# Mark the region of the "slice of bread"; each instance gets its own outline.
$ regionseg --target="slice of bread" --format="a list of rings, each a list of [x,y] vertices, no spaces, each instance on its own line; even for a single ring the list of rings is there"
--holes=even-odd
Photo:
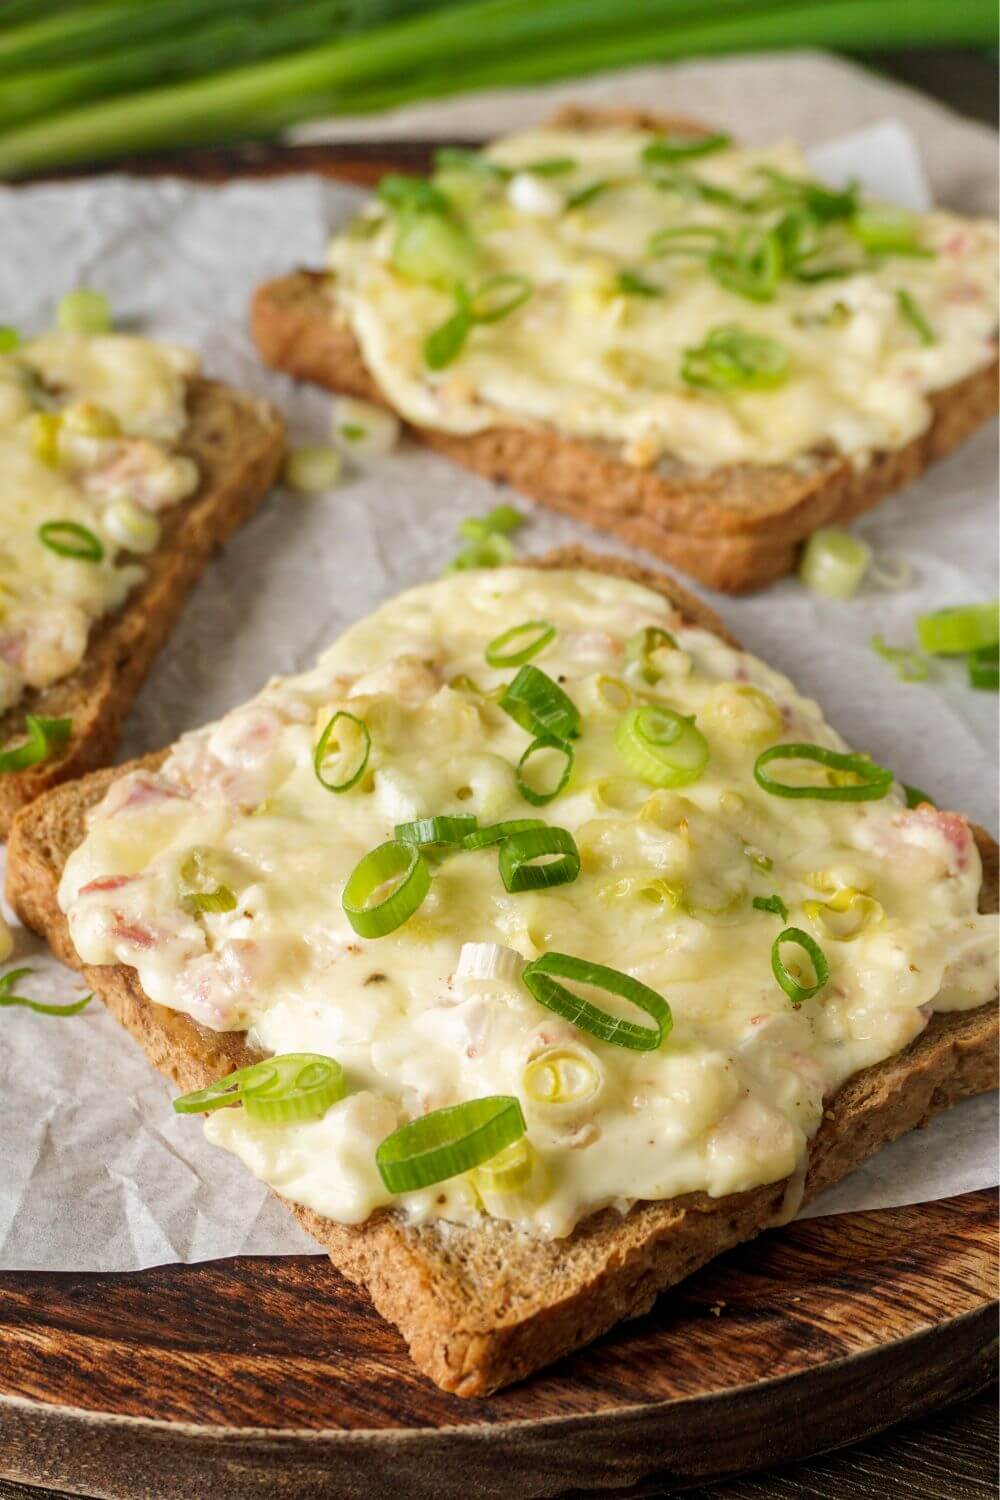
[[[17,811],[46,789],[108,763],[115,750],[125,717],[158,652],[172,630],[187,595],[204,570],[217,547],[254,512],[277,477],[285,451],[284,428],[280,416],[267,402],[199,377],[188,388],[188,426],[177,447],[197,463],[201,481],[190,497],[161,513],[162,536],[155,551],[139,559],[146,574],[119,609],[97,621],[90,634],[85,657],[76,669],[44,690],[28,692],[0,718],[0,746],[23,732],[26,713],[73,719],[69,740],[58,752],[37,767],[0,776],[0,839],[5,835]]]
[[[829,1100],[823,1123],[811,1145],[804,1183],[783,1181],[715,1200],[700,1192],[669,1201],[639,1204],[624,1216],[608,1209],[584,1220],[567,1239],[547,1241],[530,1238],[501,1221],[487,1220],[474,1229],[436,1222],[413,1228],[392,1211],[381,1211],[359,1227],[344,1226],[292,1205],[294,1213],[345,1275],[366,1287],[378,1311],[398,1325],[419,1368],[445,1389],[463,1396],[487,1395],[604,1333],[622,1319],[647,1312],[657,1295],[726,1249],[782,1221],[797,1205],[799,1188],[809,1200],[893,1139],[961,1099],[997,1085],[997,1007],[993,1004],[971,1012],[935,1016],[919,1039],[902,1053],[856,1075]],[[81,968],[56,896],[64,861],[85,833],[85,817],[120,771],[111,769],[48,793],[17,817],[10,840],[7,894],[24,921],[47,938],[59,958]],[[159,1067],[182,1089],[193,1089],[255,1059],[241,1033],[211,1033],[186,1016],[149,1001],[131,967],[82,967],[88,982]],[[667,578],[574,548],[540,559],[544,567],[589,567],[634,579],[664,594],[692,621],[725,634],[712,612]],[[986,834],[976,833],[984,868],[981,909],[997,909],[998,847]]]
[[[729,465],[707,470],[674,463],[647,470],[625,463],[615,446],[563,436],[547,426],[502,426],[466,437],[424,427],[411,429],[420,440],[488,478],[508,482],[535,499],[641,547],[711,587],[738,593],[765,585],[794,568],[800,543],[820,526],[845,523],[912,481],[997,412],[998,368],[996,361],[932,396],[933,419],[926,431],[903,447],[875,454],[867,467],[857,468],[831,448],[787,465]],[[320,272],[299,271],[258,287],[251,306],[252,333],[264,361],[297,378],[390,406],[367,366],[351,329],[336,309],[333,277]],[[654,129],[704,133],[694,124],[632,112],[567,109],[555,117],[554,125],[581,129],[610,122]]]

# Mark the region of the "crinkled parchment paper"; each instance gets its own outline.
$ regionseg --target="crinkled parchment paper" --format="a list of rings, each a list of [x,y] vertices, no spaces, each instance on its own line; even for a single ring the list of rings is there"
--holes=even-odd
[[[110,1271],[245,1253],[302,1253],[315,1248],[282,1207],[232,1157],[205,1144],[198,1121],[172,1113],[168,1085],[151,1070],[140,1050],[96,1003],[80,1017],[63,1022],[9,1009],[0,1012],[0,1268]],[[210,373],[275,399],[288,415],[293,441],[326,439],[330,398],[260,368],[246,330],[246,300],[254,284],[298,264],[320,264],[328,236],[361,201],[356,191],[308,177],[210,188],[114,178],[1,192],[0,320],[30,331],[46,326],[56,296],[79,283],[107,292],[120,322],[198,348]],[[346,625],[398,590],[435,575],[454,550],[457,521],[496,502],[495,488],[426,452],[407,446],[322,498],[302,499],[278,490],[208,570],[135,707],[122,756],[157,748],[253,694],[271,674],[299,671]],[[821,701],[843,734],[947,806],[962,807],[991,829],[996,827],[994,698],[969,692],[958,669],[942,666],[929,684],[903,685],[867,645],[873,630],[903,642],[921,609],[994,595],[994,433],[985,431],[915,486],[861,522],[858,529],[878,548],[902,557],[914,568],[914,582],[895,594],[866,587],[851,605],[824,602],[788,580],[755,599],[713,601],[735,633]],[[969,1102],[882,1153],[812,1211],[829,1212],[921,1201],[996,1182],[993,1101]],[[887,124],[878,133],[817,152],[817,166],[836,179],[863,174],[874,190],[918,208],[926,191],[912,144],[900,127]],[[37,995],[65,999],[80,993],[78,981],[19,929],[15,962],[34,965]],[[532,552],[574,539],[610,551],[610,540],[519,501],[531,518],[522,541]]]

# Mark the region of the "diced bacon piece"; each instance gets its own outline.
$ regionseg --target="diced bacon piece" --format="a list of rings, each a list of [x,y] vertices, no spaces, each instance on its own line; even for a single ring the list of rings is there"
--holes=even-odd
[[[138,876],[117,875],[97,878],[80,888],[78,895],[83,896],[91,894],[114,892],[136,881]]]
[[[149,951],[158,946],[162,939],[161,931],[138,919],[129,917],[118,910],[111,912],[110,936],[115,940],[142,951]]]

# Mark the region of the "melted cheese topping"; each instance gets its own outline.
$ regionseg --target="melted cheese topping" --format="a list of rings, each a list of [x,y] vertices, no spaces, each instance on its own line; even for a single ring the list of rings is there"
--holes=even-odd
[[[188,495],[198,484],[196,465],[171,449],[186,427],[185,383],[197,369],[197,360],[185,351],[125,335],[87,336],[53,332],[33,340],[14,353],[0,356],[0,713],[17,703],[27,689],[44,689],[69,673],[82,661],[93,621],[119,606],[144,573],[134,556],[157,537],[152,514]],[[40,527],[53,522],[71,523],[96,536],[104,552],[99,562],[71,558],[52,550],[40,539]],[[146,535],[131,553],[120,519],[123,505],[137,511]]]
[[[788,462],[831,444],[861,464],[873,450],[899,448],[926,428],[933,414],[928,397],[993,360],[997,319],[996,228],[939,211],[922,217],[919,236],[928,258],[889,255],[865,272],[812,284],[783,278],[772,301],[753,301],[719,284],[699,256],[649,257],[649,237],[660,230],[696,225],[737,233],[749,223],[775,225],[781,210],[751,217],[731,207],[657,186],[639,165],[647,133],[620,130],[534,131],[500,140],[486,155],[516,172],[507,184],[453,171],[441,179],[478,246],[482,276],[510,272],[532,278],[534,293],[517,313],[474,329],[458,359],[437,374],[424,367],[423,342],[455,309],[450,293],[400,274],[391,262],[398,221],[384,205],[375,205],[330,248],[336,303],[361,346],[366,364],[396,409],[413,422],[467,435],[498,425],[543,423],[572,436],[621,444],[625,459],[641,466],[672,459],[696,466]],[[701,345],[714,328],[730,325],[780,341],[789,356],[790,376],[779,389],[717,393],[685,385],[680,372],[686,350]],[[765,150],[729,149],[681,165],[682,176],[747,197],[761,193],[766,168],[805,180],[809,169],[797,147],[782,144]],[[859,258],[858,242],[836,223],[824,229],[824,262]],[[934,343],[924,346],[900,309],[899,292],[910,295],[934,332]],[[620,272],[638,273],[659,295],[622,295],[616,281]],[[550,177],[525,171],[532,162],[571,158],[573,169]],[[571,197],[597,181],[613,185],[574,210]]]
[[[685,626],[657,593],[600,574],[510,568],[449,578],[408,592],[354,625],[306,676],[272,683],[255,701],[181,741],[158,773],[136,771],[115,782],[65,869],[59,898],[84,961],[133,965],[149,997],[217,1030],[244,1028],[263,1052],[316,1051],[341,1061],[350,1092],[319,1121],[286,1127],[257,1125],[236,1107],[209,1116],[206,1133],[288,1198],[351,1224],[392,1200],[375,1170],[376,1145],[400,1123],[437,1107],[496,1092],[520,1096],[547,1190],[503,1210],[539,1235],[563,1235],[592,1210],[701,1189],[716,1196],[789,1176],[802,1162],[827,1098],[849,1075],[909,1045],[934,1011],[980,1005],[995,990],[996,919],[976,915],[980,859],[961,816],[905,807],[897,789],[878,803],[791,801],[765,794],[750,774],[758,752],[774,739],[843,744],[785,677],[701,629]],[[495,847],[435,861],[431,893],[409,922],[379,940],[358,938],[341,910],[342,889],[355,864],[402,820],[445,813],[475,813],[481,824],[533,814],[573,831],[584,866],[573,884],[510,895],[500,880]],[[663,994],[673,1010],[674,1030],[657,1052],[635,1053],[598,1041],[536,1004],[520,981],[516,957],[483,980],[458,960],[464,943],[498,944],[526,960],[553,949],[625,970]],[[558,634],[535,662],[565,687],[583,718],[573,777],[554,803],[536,810],[518,795],[514,767],[529,738],[486,694],[513,674],[485,665],[486,643],[521,619],[550,620]],[[680,793],[652,789],[634,776],[613,745],[622,695],[659,701],[696,717],[712,752],[703,777]],[[750,903],[775,891],[827,952],[831,978],[819,996],[794,1010],[771,974],[771,945],[784,923]],[[366,720],[373,740],[368,772],[352,792],[332,796],[318,782],[311,763],[320,728],[340,705]],[[548,1049],[571,1047],[599,1089],[579,1107],[540,1104],[526,1088],[525,1067]],[[466,1175],[396,1200],[410,1217],[474,1221],[481,1208]],[[854,937],[832,938],[812,906],[843,885],[870,892],[881,912]],[[236,895],[232,912],[191,917],[180,902],[193,849],[210,875]],[[672,630],[678,646],[656,656],[664,675],[651,687],[625,662],[624,641],[647,624]]]

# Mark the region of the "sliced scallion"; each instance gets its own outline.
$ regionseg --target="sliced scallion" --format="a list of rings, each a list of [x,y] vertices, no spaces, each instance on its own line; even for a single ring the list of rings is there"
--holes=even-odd
[[[831,801],[858,801],[881,800],[891,788],[893,777],[891,770],[876,764],[862,754],[837,752],[812,743],[776,744],[762,752],[756,760],[753,773],[758,785],[771,794],[787,798],[802,798]],[[789,784],[775,780],[765,768],[775,760],[782,761],[804,761],[821,765],[834,772],[855,779],[831,785]]]
[[[42,1002],[15,993],[12,988],[21,978],[34,972],[30,967],[22,967],[8,972],[0,978],[0,1007],[22,1007],[38,1014],[60,1017],[70,1017],[79,1014],[89,1005],[93,998],[93,994],[89,994],[78,1001],[65,1004],[55,1004]]]
[[[87,288],[79,288],[64,295],[57,304],[56,318],[59,328],[66,332],[89,335],[100,334],[110,331],[112,324],[109,303],[103,294]]]
[[[458,530],[460,535],[472,541],[477,541],[496,534],[508,534],[519,530],[524,524],[524,517],[518,510],[507,504],[502,504],[495,507],[483,517],[466,517],[459,523]]]
[[[444,815],[425,818],[396,825],[394,831],[395,839],[404,843],[423,847],[463,845],[465,838],[476,830],[477,818],[472,815]]]
[[[580,730],[579,712],[574,704],[558,685],[543,671],[529,663],[522,666],[499,700],[499,706],[522,727],[537,738],[565,741],[578,737]]]
[[[617,273],[616,280],[616,289],[622,294],[652,299],[662,296],[661,288],[650,282],[635,272],[627,270],[622,270]]]
[[[313,761],[316,778],[327,791],[336,794],[344,793],[356,785],[364,773],[371,753],[371,734],[364,720],[344,710],[338,710],[329,720],[323,730],[314,750]],[[344,748],[338,735],[337,726],[351,724],[360,735],[360,742],[355,748],[352,756],[350,747]],[[340,761],[348,758],[348,764],[343,767],[344,773],[338,780],[331,780],[326,777],[327,759],[336,755]]]
[[[347,1092],[343,1069],[335,1059],[320,1054],[290,1053],[277,1055],[231,1073],[202,1089],[182,1095],[173,1101],[174,1111],[184,1114],[208,1112],[241,1104],[250,1118],[272,1125],[290,1125],[320,1118]]]
[[[181,898],[181,906],[190,915],[225,913],[236,909],[237,901],[234,892],[227,886],[220,884],[211,890],[186,892]]]
[[[936,341],[934,332],[915,298],[906,289],[898,288],[896,294],[897,305],[901,314],[915,331],[921,344],[926,347],[934,345]]]
[[[760,302],[773,300],[783,269],[783,258],[780,240],[774,232],[745,229],[730,243],[721,245],[711,252],[707,261],[707,269],[720,285],[747,299]]]
[[[766,897],[754,897],[751,904],[754,909],[767,912],[777,916],[783,921],[787,921],[788,915],[788,909],[781,897],[776,894]]]
[[[731,136],[718,133],[700,136],[677,135],[659,136],[645,146],[640,154],[643,166],[652,167],[690,160],[712,154],[727,148],[731,143]]]
[[[555,826],[545,826],[509,834],[499,846],[499,870],[506,890],[511,893],[571,883],[579,876],[581,862],[577,845],[568,830]]]
[[[692,718],[685,717],[666,707],[645,705],[629,710],[621,719],[615,733],[615,746],[631,769],[643,780],[654,786],[672,788],[688,785],[699,778],[709,760],[708,744]]]
[[[572,746],[569,742],[549,737],[540,737],[533,740],[524,751],[517,764],[517,785],[521,796],[532,805],[543,806],[554,800],[566,786],[574,764],[574,754]],[[558,779],[549,789],[529,782],[526,773],[527,763],[535,754],[550,751],[565,758]]]
[[[547,826],[540,818],[525,818],[509,820],[477,829],[465,836],[462,846],[465,850],[475,850],[499,844],[508,838],[528,830],[543,828]]]
[[[638,663],[639,672],[644,681],[650,685],[655,685],[663,675],[654,664],[652,658],[655,653],[663,649],[676,649],[677,643],[674,637],[662,627],[648,625],[630,636],[625,644],[626,661]]]
[[[391,1193],[416,1191],[470,1170],[489,1160],[524,1135],[526,1127],[520,1104],[516,1097],[499,1095],[483,1097],[432,1111],[402,1126],[382,1141],[376,1152],[376,1163],[383,1182]]]
[[[0,775],[18,772],[43,762],[68,740],[72,725],[71,718],[52,718],[28,714],[25,720],[27,738],[24,742],[12,748],[0,750]]]
[[[871,648],[892,666],[898,677],[903,681],[909,682],[926,681],[929,675],[929,667],[926,659],[914,650],[888,645],[881,633],[874,633],[870,639]]]
[[[549,621],[527,621],[511,627],[490,641],[484,650],[487,663],[494,667],[517,666],[529,661],[555,639],[556,629]],[[526,638],[522,644],[516,645],[522,638]]]
[[[852,597],[859,587],[872,558],[871,548],[863,540],[837,528],[820,528],[811,535],[803,551],[798,570],[799,579],[813,591],[831,598],[843,600]]]
[[[535,1000],[575,1025],[607,1042],[636,1051],[656,1050],[670,1032],[672,1021],[670,1009],[663,997],[642,982],[615,969],[566,954],[547,952],[526,966],[521,977]],[[591,1003],[558,982],[559,978],[593,986],[626,1000],[645,1012],[655,1022],[651,1028],[614,1015]]]
[[[385,936],[406,922],[420,906],[430,890],[430,872],[417,846],[400,840],[392,840],[381,844],[364,856],[355,868],[345,886],[342,899],[343,910],[354,930],[363,937],[372,938]]]
[[[772,971],[779,985],[796,1008],[821,990],[829,979],[829,967],[823,951],[810,935],[798,928],[790,927],[782,931],[772,944],[771,957]],[[786,944],[794,944],[803,950],[812,964],[814,975],[813,984],[802,984],[799,979],[789,971],[781,956],[781,947]]]
[[[76,560],[98,563],[105,557],[104,546],[96,534],[81,524],[70,520],[59,520],[41,524],[37,533],[40,541],[50,550],[60,556]]]
[[[919,616],[916,623],[918,641],[924,651],[937,655],[961,654],[998,644],[1000,640],[1000,602],[994,602],[949,608]]]
[[[851,232],[871,254],[928,258],[932,253],[919,243],[920,217],[894,206],[881,204],[866,204],[855,213],[847,225]]]
[[[969,653],[967,660],[970,685],[975,689],[995,692],[1000,690],[1000,648],[996,645],[979,648]]]
[[[932,808],[936,805],[931,797],[920,789],[904,783],[902,787],[908,809],[912,809],[924,803],[929,804]]]
[[[773,389],[784,383],[789,373],[789,357],[784,345],[766,336],[750,334],[736,325],[722,325],[712,330],[702,345],[688,348],[684,351],[680,375],[687,385],[716,391]]]
[[[0,354],[8,354],[17,350],[20,345],[20,336],[17,329],[9,325],[0,325]]]

